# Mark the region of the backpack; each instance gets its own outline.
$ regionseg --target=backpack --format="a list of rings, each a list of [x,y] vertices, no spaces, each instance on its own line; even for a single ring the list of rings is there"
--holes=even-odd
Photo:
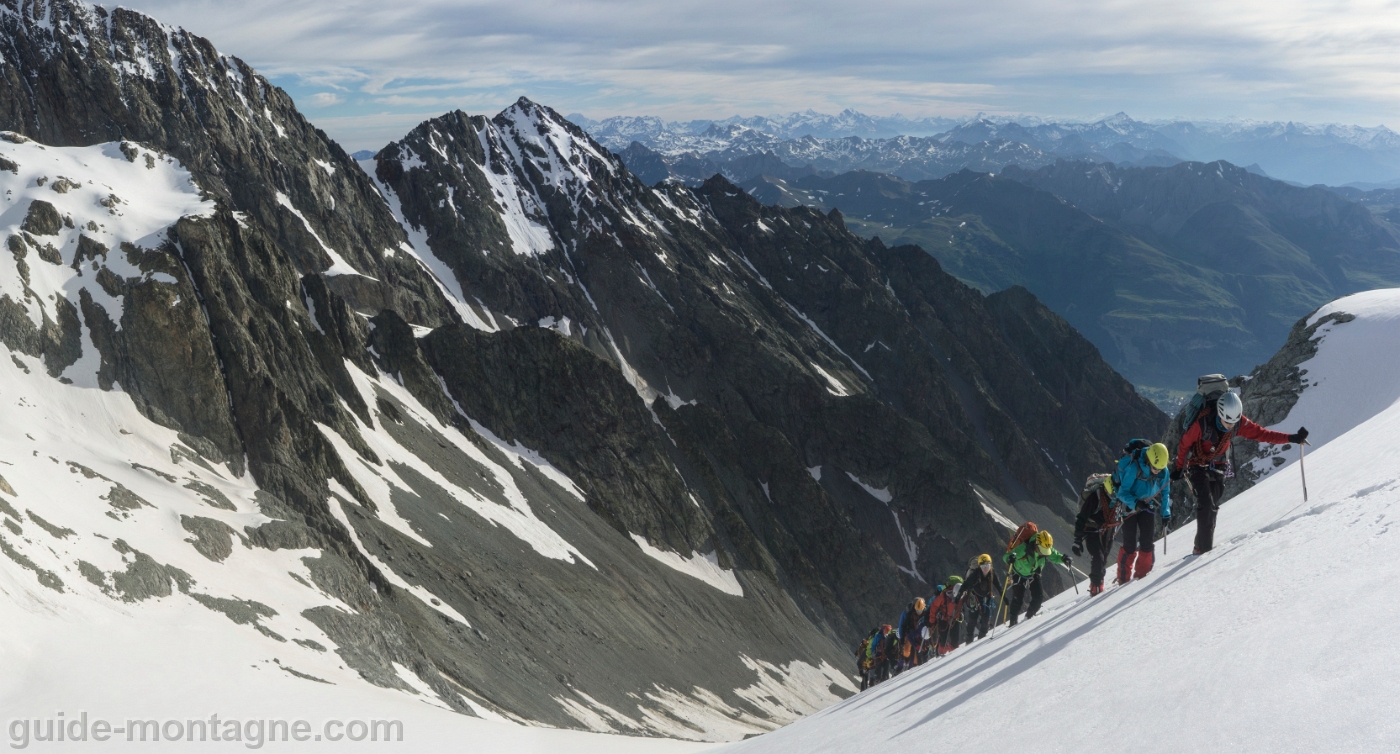
[[[1181,415],[1180,430],[1184,433],[1196,420],[1200,414],[1202,409],[1213,403],[1225,392],[1229,389],[1228,379],[1222,374],[1210,374],[1198,377],[1198,385],[1197,392],[1185,406]]]
[[[1196,394],[1176,413],[1176,417],[1166,429],[1166,438],[1162,440],[1174,454],[1182,441],[1182,436],[1206,411],[1215,411],[1215,401],[1229,390],[1229,380],[1223,375],[1203,375],[1196,377]]]
[[[1117,527],[1119,523],[1117,515],[1111,498],[1104,489],[1103,484],[1104,480],[1112,478],[1110,474],[1099,473],[1088,476],[1081,495],[1081,501],[1087,500],[1091,494],[1098,503],[1103,522],[1099,531],[1109,531]]]
[[[1039,530],[1036,524],[1032,522],[1027,522],[1017,529],[1008,543],[1006,551],[1010,552],[1037,534]]]
[[[1151,441],[1140,438],[1130,440],[1126,443],[1122,451],[1121,455],[1126,455],[1133,454],[1135,459],[1140,455],[1140,451],[1151,446]]]
[[[1125,457],[1131,457],[1134,462],[1141,462],[1143,451],[1151,446],[1152,442],[1145,439],[1138,438],[1130,440],[1126,443],[1122,451],[1121,455]],[[1115,469],[1111,477],[1116,488],[1119,483],[1117,476],[1116,464]]]

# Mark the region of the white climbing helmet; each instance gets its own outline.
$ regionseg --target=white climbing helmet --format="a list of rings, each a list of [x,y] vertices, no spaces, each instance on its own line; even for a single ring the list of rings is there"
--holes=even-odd
[[[1225,392],[1217,401],[1217,414],[1222,423],[1232,426],[1240,421],[1243,411],[1243,404],[1238,394],[1231,392]]]

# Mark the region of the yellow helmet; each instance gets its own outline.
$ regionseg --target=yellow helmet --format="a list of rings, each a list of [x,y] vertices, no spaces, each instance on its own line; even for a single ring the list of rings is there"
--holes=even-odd
[[[921,597],[914,599],[914,608],[915,612],[921,612],[925,609],[926,605],[925,600]]]
[[[1163,469],[1168,465],[1170,458],[1169,452],[1165,444],[1161,443],[1157,443],[1150,446],[1147,450],[1145,455],[1150,465],[1155,471],[1159,471]]]
[[[985,553],[978,556],[976,560],[978,566],[992,563],[992,559],[990,555]]]
[[[1035,542],[1038,548],[1044,552],[1048,551],[1053,545],[1053,538],[1049,532],[1041,529],[1037,534],[1035,538]]]

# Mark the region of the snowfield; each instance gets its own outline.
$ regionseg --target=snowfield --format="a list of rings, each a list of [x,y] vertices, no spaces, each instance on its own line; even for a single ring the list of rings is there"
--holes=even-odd
[[[809,754],[813,752],[968,751],[1027,747],[1037,752],[1376,752],[1400,750],[1400,722],[1394,714],[1400,649],[1400,606],[1395,603],[1400,532],[1400,471],[1400,289],[1359,294],[1336,301],[1313,316],[1339,311],[1357,315],[1354,321],[1322,327],[1319,354],[1306,364],[1310,384],[1280,429],[1308,425],[1318,443],[1305,459],[1310,500],[1303,502],[1296,447],[1287,452],[1288,463],[1220,510],[1214,551],[1190,557],[1193,523],[1157,545],[1157,566],[1149,577],[1090,599],[1084,587],[1052,598],[1037,617],[774,732],[721,750],[727,754]]]

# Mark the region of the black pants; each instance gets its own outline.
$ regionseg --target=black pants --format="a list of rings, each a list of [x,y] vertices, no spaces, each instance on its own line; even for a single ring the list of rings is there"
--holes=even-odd
[[[1111,548],[1114,535],[1114,530],[1095,533],[1091,532],[1085,535],[1084,544],[1090,555],[1090,581],[1092,586],[1102,587],[1106,573],[1106,562],[1111,554]]]
[[[1125,583],[1135,578],[1141,578],[1149,572],[1153,564],[1155,548],[1154,544],[1156,512],[1150,509],[1145,509],[1124,518],[1121,525],[1122,543],[1119,556],[1117,583]]]
[[[1128,551],[1154,552],[1155,522],[1157,515],[1156,511],[1148,509],[1125,518],[1121,526],[1123,548]]]
[[[959,644],[959,640],[958,625],[956,621],[950,621],[946,622],[940,621],[936,623],[935,634],[935,654],[947,648],[956,648]]]
[[[969,602],[965,612],[963,622],[966,627],[965,643],[970,643],[978,638],[984,638],[988,631],[991,620],[991,614],[995,608],[995,600],[989,599]]]
[[[1187,473],[1196,497],[1196,526],[1195,551],[1202,553],[1207,552],[1213,548],[1213,538],[1219,504],[1224,488],[1224,476],[1222,472],[1201,466],[1193,466],[1188,469]]]
[[[1027,591],[1030,591],[1030,599],[1025,618],[1033,617],[1039,609],[1043,600],[1043,590],[1040,571],[1029,577],[1023,577],[1018,574],[1012,575],[1011,598],[1008,615],[1011,625],[1016,625],[1021,605]]]

